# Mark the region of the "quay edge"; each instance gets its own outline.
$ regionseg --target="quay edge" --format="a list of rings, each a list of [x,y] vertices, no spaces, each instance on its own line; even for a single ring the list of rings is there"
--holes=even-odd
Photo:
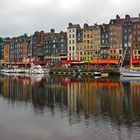
[[[97,71],[97,70],[92,68],[81,68],[83,69],[79,68],[81,69],[75,68],[66,68],[52,67],[54,68],[50,68],[50,74],[61,75],[77,75],[88,76],[92,76],[95,74],[93,73]],[[108,73],[109,76],[116,76],[120,75],[119,70],[118,68],[108,68],[104,70],[98,70],[99,71],[104,73]]]

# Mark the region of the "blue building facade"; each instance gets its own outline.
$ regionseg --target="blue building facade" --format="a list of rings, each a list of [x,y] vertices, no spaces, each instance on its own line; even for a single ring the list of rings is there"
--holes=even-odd
[[[101,27],[101,46],[100,55],[102,59],[108,59],[109,57],[109,25],[107,24],[102,24]]]

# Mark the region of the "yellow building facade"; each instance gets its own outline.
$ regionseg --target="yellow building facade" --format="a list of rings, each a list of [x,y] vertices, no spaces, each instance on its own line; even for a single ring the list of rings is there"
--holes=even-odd
[[[90,26],[87,25],[89,24],[84,24],[84,26],[82,30],[83,38],[81,42],[77,43],[77,56],[78,60],[83,61],[83,60],[88,61],[90,61],[98,58],[99,57],[100,43],[100,35],[101,31],[100,30],[100,26],[95,24],[96,25]]]

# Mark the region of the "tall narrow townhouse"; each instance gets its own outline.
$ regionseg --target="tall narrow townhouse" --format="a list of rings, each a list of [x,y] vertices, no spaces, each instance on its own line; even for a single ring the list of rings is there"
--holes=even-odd
[[[14,38],[12,38],[10,44],[10,63],[17,62],[22,62],[23,60],[23,53],[22,44],[22,40],[20,38],[16,37]]]
[[[125,15],[125,17],[122,27],[122,45],[123,51],[124,55],[123,53],[124,64],[128,64],[129,63],[130,55],[130,51],[131,41],[132,27],[132,20],[130,16],[129,15]]]
[[[140,60],[140,15],[139,13],[139,18],[135,18],[135,20],[133,17],[132,22],[132,40],[131,44],[133,52],[132,56],[134,60],[135,59],[136,59]]]
[[[3,57],[3,38],[0,37],[0,61],[2,61]]]
[[[113,59],[120,59],[118,60],[122,59],[123,55],[122,42],[122,27],[123,19],[120,19],[120,18],[117,14],[116,19],[111,19],[109,25],[109,34],[110,50],[110,58]]]
[[[93,60],[93,59],[95,52],[95,48],[94,50],[95,45],[94,47],[95,44],[93,43],[95,43],[93,39],[95,38],[93,36],[94,32],[93,34],[94,28],[94,26],[89,26],[89,25],[85,23],[83,29],[83,51],[82,49],[83,53],[82,51],[83,55],[83,58],[82,56],[83,60],[89,61]]]
[[[58,49],[59,59],[60,62],[68,60],[67,59],[67,33],[62,31],[59,33]]]
[[[93,29],[93,35],[92,33],[93,37],[93,43],[92,41],[93,45],[94,53],[93,55],[93,59],[100,59],[100,55],[101,43],[101,29],[100,25],[94,24]]]
[[[9,63],[10,59],[9,54],[10,50],[10,46],[9,42],[5,41],[4,40],[3,47],[3,63]]]
[[[39,32],[37,31],[33,34],[32,38],[31,43],[32,41],[32,57],[33,57],[37,60],[45,59],[44,58],[43,52],[44,50],[44,43],[45,35],[44,31]]]
[[[24,62],[28,60],[29,56],[28,54],[29,48],[29,42],[31,41],[24,41],[20,44],[22,45],[22,51],[23,49],[22,53],[23,59]]]
[[[77,45],[77,49],[76,53],[77,57],[77,60],[80,61],[86,60],[86,55],[84,51],[84,42],[82,41],[80,42],[78,42]]]
[[[101,59],[109,59],[109,53],[110,55],[109,48],[109,25],[107,24],[102,24],[101,27],[101,46],[100,55]]]
[[[67,29],[67,37],[68,43],[67,41],[68,46],[67,44],[68,48],[66,49],[68,49],[67,54],[67,60],[78,60],[77,51],[77,43],[81,41],[81,28],[79,24],[75,24],[69,23],[69,25]]]

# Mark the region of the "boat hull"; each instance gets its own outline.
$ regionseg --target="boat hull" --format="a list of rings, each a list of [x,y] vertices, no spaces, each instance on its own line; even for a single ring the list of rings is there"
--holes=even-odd
[[[100,72],[96,71],[98,72],[94,72],[94,76],[101,76],[101,72]]]
[[[119,73],[123,76],[130,77],[140,77],[140,71],[126,71]]]

